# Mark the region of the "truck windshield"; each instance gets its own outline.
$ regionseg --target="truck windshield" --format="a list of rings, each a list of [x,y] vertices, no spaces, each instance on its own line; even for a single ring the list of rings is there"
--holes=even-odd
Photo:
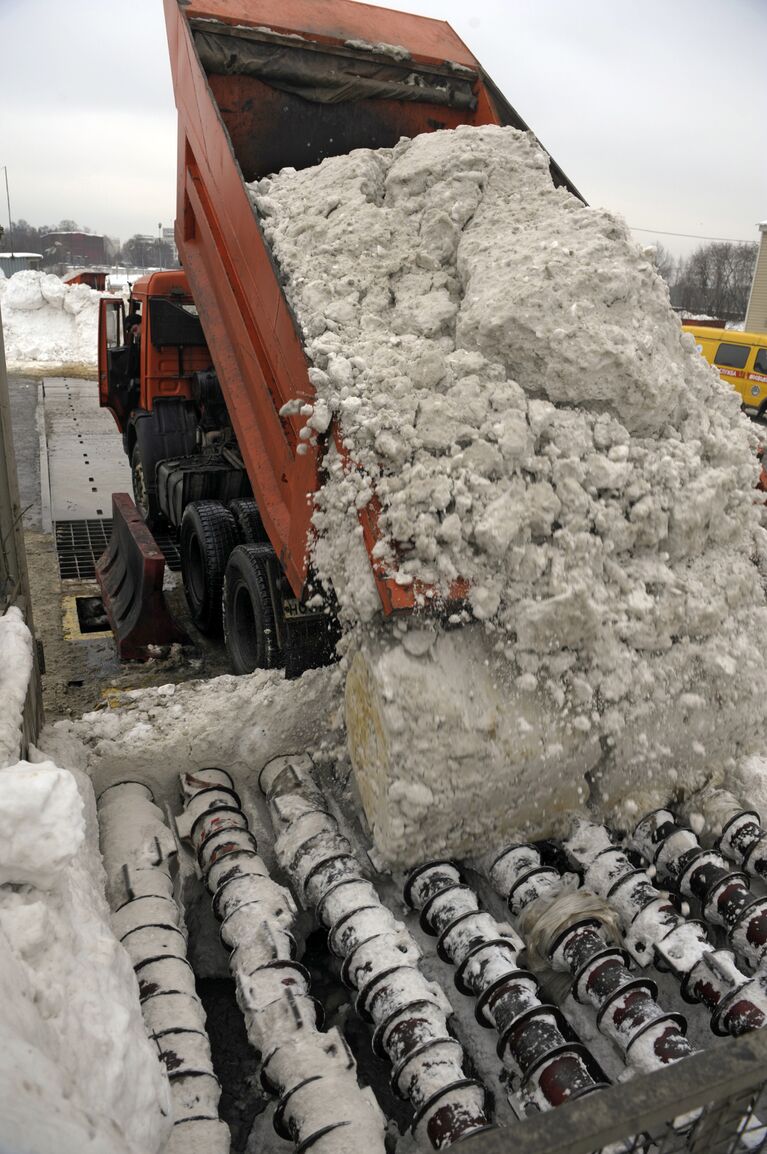
[[[151,342],[157,348],[172,346],[205,346],[206,342],[198,314],[194,305],[190,303],[177,303],[161,297],[154,297],[149,299],[150,329]]]

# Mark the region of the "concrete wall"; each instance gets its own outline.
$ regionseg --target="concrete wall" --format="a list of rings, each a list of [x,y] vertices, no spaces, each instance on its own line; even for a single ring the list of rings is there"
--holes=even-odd
[[[14,604],[20,609],[34,638],[35,632],[29,586],[22,520],[22,509],[19,496],[11,423],[9,398],[1,317],[0,318],[0,617]],[[37,652],[24,710],[22,755],[26,754],[29,743],[36,741],[43,719],[41,679]]]

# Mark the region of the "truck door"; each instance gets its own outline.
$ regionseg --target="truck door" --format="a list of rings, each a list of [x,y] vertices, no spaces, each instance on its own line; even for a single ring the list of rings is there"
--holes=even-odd
[[[118,428],[123,431],[132,411],[138,403],[139,395],[138,358],[133,354],[132,343],[139,339],[135,333],[126,334],[125,311],[124,302],[120,299],[102,298],[100,302],[98,346],[99,354],[99,400],[101,407],[109,408],[115,418]]]

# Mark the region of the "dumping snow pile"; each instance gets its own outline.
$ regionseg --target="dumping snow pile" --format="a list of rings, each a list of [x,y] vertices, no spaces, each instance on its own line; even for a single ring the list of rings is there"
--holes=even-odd
[[[460,803],[466,767],[483,762],[496,736],[506,696],[546,772],[563,777],[573,748],[592,795],[606,805],[668,795],[673,773],[699,778],[751,747],[766,710],[761,682],[767,611],[753,556],[763,548],[752,492],[756,481],[755,442],[735,394],[701,358],[669,307],[666,287],[617,218],[589,208],[550,181],[547,157],[531,136],[510,128],[485,127],[427,134],[384,151],[358,150],[303,171],[286,170],[250,188],[304,336],[317,398],[302,435],[311,442],[337,418],[352,469],[332,446],[326,455],[327,480],[317,500],[315,566],[335,590],[347,622],[371,622],[379,606],[358,524],[358,511],[377,496],[382,534],[376,553],[401,583],[426,582],[445,595],[458,577],[470,581],[469,609],[489,638],[501,703],[480,734],[462,733],[461,765],[450,769],[443,744],[431,754],[425,742],[413,789],[439,784]],[[403,694],[386,737],[404,757],[417,738],[421,702]],[[439,664],[439,645],[423,644],[419,654],[401,648],[387,655],[387,685],[392,694],[420,660]],[[399,845],[424,823],[417,807],[399,814]],[[499,760],[514,777],[514,733],[507,733]],[[377,791],[392,810],[388,786]],[[529,785],[540,796],[540,776]]]
[[[67,285],[57,276],[28,269],[0,281],[0,313],[2,317],[6,359],[9,371],[26,372],[42,367],[49,371],[56,369],[93,368],[97,362],[98,303],[101,295],[86,285]]]
[[[144,1031],[135,979],[128,956],[112,934],[104,894],[93,788],[85,775],[45,761],[33,764],[24,761],[0,771],[0,1036],[0,1148],[31,1154],[83,1154],[154,1154],[162,1148],[170,1128],[168,1087],[157,1056]]]

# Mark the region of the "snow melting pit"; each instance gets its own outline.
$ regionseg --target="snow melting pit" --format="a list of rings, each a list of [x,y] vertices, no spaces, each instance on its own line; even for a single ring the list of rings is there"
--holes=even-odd
[[[421,861],[407,878],[382,872],[348,786],[348,766],[338,749],[339,670],[326,668],[289,683],[272,673],[125,694],[122,708],[49,728],[45,743],[62,760],[78,756],[103,783],[99,804],[102,848],[113,929],[123,944],[122,979],[133,1022],[132,1051],[154,1096],[144,1115],[155,1136],[136,1148],[158,1154],[172,1119],[169,1150],[188,1150],[196,1126],[206,1152],[226,1148],[225,1121],[239,1148],[275,1151],[310,1140],[327,1154],[367,1149],[406,1154],[413,1130],[422,1147],[439,1149],[488,1125],[509,1126],[620,1082],[621,1118],[637,1081],[719,1043],[716,1033],[736,1037],[767,1019],[762,978],[764,834],[759,818],[721,790],[691,799],[689,823],[677,809],[651,815],[628,832],[655,868],[642,871],[624,842],[593,821],[564,822],[558,842],[499,846],[482,861]],[[82,832],[78,799],[64,771],[41,765],[41,778],[66,826],[42,858],[15,812],[15,875],[25,885],[49,885],[42,864],[59,878]],[[0,886],[0,920],[27,954],[13,912],[24,893]],[[670,1125],[678,1150],[695,1148],[697,1112]],[[718,1099],[715,1081],[701,1089],[708,1103]],[[295,747],[313,748],[316,756],[282,754]],[[744,1109],[727,1123],[736,1129],[750,1112]],[[721,851],[709,848],[721,831]]]

